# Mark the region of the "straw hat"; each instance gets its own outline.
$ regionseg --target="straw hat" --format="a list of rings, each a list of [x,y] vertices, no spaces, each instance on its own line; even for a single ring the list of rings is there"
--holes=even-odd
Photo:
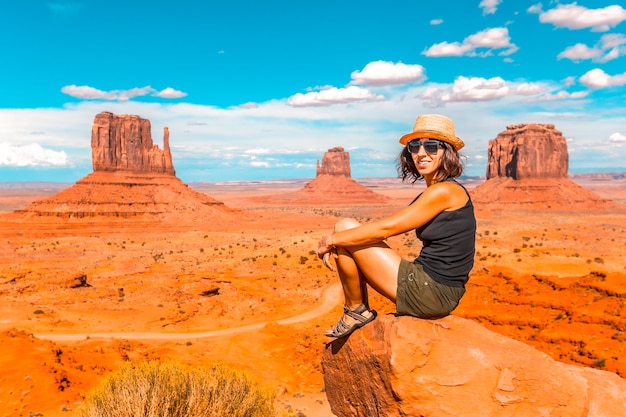
[[[406,145],[410,141],[414,139],[420,139],[427,138],[438,139],[453,145],[457,151],[464,147],[464,142],[459,138],[456,135],[453,121],[447,117],[436,114],[424,114],[417,117],[412,132],[402,136],[399,141],[402,145]]]

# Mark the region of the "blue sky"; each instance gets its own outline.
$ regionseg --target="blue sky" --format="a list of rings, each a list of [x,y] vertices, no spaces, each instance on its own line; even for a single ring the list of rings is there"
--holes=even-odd
[[[315,177],[315,164],[330,147],[342,146],[350,153],[353,178],[396,176],[395,159],[401,148],[397,138],[410,131],[417,114],[438,112],[454,119],[458,136],[465,140],[466,174],[485,175],[488,142],[512,123],[552,123],[568,139],[569,172],[626,171],[626,10],[618,1],[590,0],[574,2],[503,0],[267,1],[85,1],[4,0],[0,2],[0,48],[2,89],[0,95],[0,181],[75,181],[92,171],[90,142],[92,121],[99,111],[137,115],[151,120],[153,140],[162,148],[162,128],[168,126],[175,168],[182,181],[262,180]]]

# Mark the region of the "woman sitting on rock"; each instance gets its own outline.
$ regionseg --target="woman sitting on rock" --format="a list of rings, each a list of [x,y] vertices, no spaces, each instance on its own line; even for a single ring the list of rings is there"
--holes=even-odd
[[[376,313],[368,304],[368,285],[396,304],[397,314],[426,318],[442,318],[455,309],[465,292],[465,285],[474,263],[476,223],[473,206],[468,191],[455,180],[464,170],[458,152],[465,144],[456,136],[453,121],[443,115],[426,114],[417,118],[412,132],[400,137],[400,143],[405,146],[399,156],[398,170],[402,180],[424,180],[427,187],[407,207],[384,219],[362,224],[351,218],[342,219],[336,223],[332,234],[321,238],[318,245],[318,254],[325,266],[334,271],[330,256],[334,258],[345,296],[344,314],[336,324],[325,333],[330,337],[344,337],[375,319]],[[412,261],[403,259],[383,241],[387,238],[413,230],[422,242],[422,248],[418,257]]]

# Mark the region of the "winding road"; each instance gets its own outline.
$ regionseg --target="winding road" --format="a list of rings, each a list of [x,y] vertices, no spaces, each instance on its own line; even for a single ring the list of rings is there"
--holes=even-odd
[[[337,306],[341,299],[341,283],[336,283],[330,285],[324,289],[321,299],[321,303],[313,309],[298,315],[278,320],[274,320],[242,326],[224,329],[200,332],[171,333],[153,332],[118,332],[96,333],[34,333],[34,337],[45,340],[56,341],[77,341],[96,338],[107,339],[148,340],[167,340],[192,339],[221,336],[230,335],[260,329],[270,323],[274,323],[284,325],[307,321],[329,312],[333,308]]]

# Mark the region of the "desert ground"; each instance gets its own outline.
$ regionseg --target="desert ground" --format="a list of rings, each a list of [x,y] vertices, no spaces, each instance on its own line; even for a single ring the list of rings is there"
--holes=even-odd
[[[39,198],[59,192],[65,185],[46,184],[0,188],[0,411],[0,416],[72,416],[92,387],[125,362],[172,358],[191,365],[209,365],[217,361],[241,368],[277,390],[277,407],[283,416],[331,417],[324,391],[321,356],[328,339],[322,333],[340,317],[342,300],[335,275],[324,268],[315,254],[318,239],[329,232],[337,219],[348,216],[365,221],[380,218],[407,204],[422,188],[398,182],[362,179],[357,181],[390,198],[389,205],[331,205],[284,206],[259,198],[291,192],[301,187],[303,182],[191,184],[193,188],[225,203],[234,213],[232,220],[200,221],[188,219],[167,223],[102,219],[39,219],[18,222],[9,213]],[[626,305],[626,179],[595,181],[578,178],[577,183],[602,197],[620,203],[611,209],[583,210],[492,209],[476,206],[478,225],[476,262],[464,300],[453,314],[474,320],[491,330],[526,343],[562,362],[602,369],[626,377]],[[388,243],[406,258],[414,258],[420,250],[415,237],[409,233],[389,239]],[[369,302],[381,315],[394,313],[394,305],[373,293]],[[477,182],[466,183],[470,190]]]

